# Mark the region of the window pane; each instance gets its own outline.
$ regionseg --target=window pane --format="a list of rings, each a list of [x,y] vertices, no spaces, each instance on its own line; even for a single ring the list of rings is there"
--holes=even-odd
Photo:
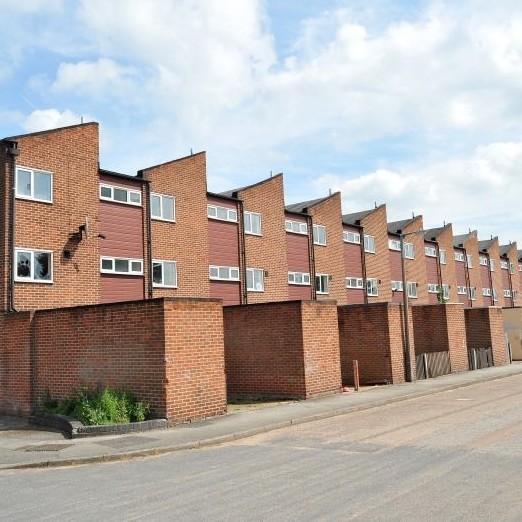
[[[113,261],[110,259],[102,259],[101,266],[102,269],[105,270],[112,270],[113,268]]]
[[[31,278],[31,252],[17,252],[17,277],[24,277]]]
[[[153,263],[153,283],[158,284],[163,284],[163,280],[162,273],[163,272],[162,267],[162,263]]]
[[[263,271],[261,270],[255,270],[254,273],[254,286],[255,290],[260,290],[258,291],[264,290]]]
[[[232,220],[233,221],[237,221],[237,212],[234,210],[229,210],[228,213],[228,219]]]
[[[163,218],[166,219],[170,220],[174,220],[174,198],[166,196],[165,195],[162,199]]]
[[[228,217],[228,212],[226,208],[221,207],[217,207],[217,216],[218,218],[226,220]]]
[[[100,193],[101,197],[110,198],[112,198],[112,190],[110,187],[106,187],[102,186],[100,189]]]
[[[224,279],[228,279],[229,277],[229,271],[228,267],[219,267],[218,271],[219,275],[219,278]]]
[[[164,272],[164,285],[169,286],[176,286],[177,283],[176,278],[176,263],[170,262],[163,262]]]
[[[155,195],[151,195],[151,216],[156,217],[161,217],[161,199],[160,197]]]
[[[51,184],[51,175],[48,173],[38,172],[34,172],[34,198],[46,201],[51,201],[51,191],[52,193]]]
[[[115,271],[118,272],[129,272],[129,265],[128,260],[122,259],[116,259],[114,260],[115,266]]]
[[[34,255],[34,280],[51,280],[51,253],[35,252]]]
[[[247,289],[254,289],[254,271],[252,270],[247,270]]]
[[[239,279],[239,270],[236,268],[231,268],[230,271],[230,278],[233,279]]]
[[[31,172],[29,171],[19,169],[17,172],[17,183],[16,191],[18,195],[31,197]]]
[[[245,232],[252,232],[252,228],[251,217],[252,217],[250,213],[245,213],[244,216],[244,226]]]
[[[215,207],[209,206],[207,208],[207,215],[210,217],[216,217],[217,215],[217,210]]]
[[[209,273],[210,277],[215,278],[219,277],[219,271],[217,267],[210,267],[209,269]]]
[[[138,204],[141,204],[141,193],[135,192],[129,192],[129,194],[130,202]]]
[[[116,188],[113,189],[114,195],[114,197],[113,195],[115,201],[127,202],[127,190]]]
[[[141,272],[142,270],[142,265],[141,261],[132,261],[131,264],[131,271],[134,272]]]

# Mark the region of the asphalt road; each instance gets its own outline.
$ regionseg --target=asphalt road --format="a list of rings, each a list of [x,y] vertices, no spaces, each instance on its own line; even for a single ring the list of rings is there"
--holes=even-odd
[[[438,520],[522,520],[522,376],[515,376],[344,416],[287,428],[222,446],[121,463],[91,465],[62,469],[7,471],[0,473],[0,520],[22,520],[258,520],[292,521],[321,520]]]

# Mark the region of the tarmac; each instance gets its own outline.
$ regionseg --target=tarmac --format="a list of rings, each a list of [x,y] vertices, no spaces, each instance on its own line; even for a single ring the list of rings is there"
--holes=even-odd
[[[60,432],[30,425],[27,418],[0,415],[0,470],[55,467],[124,460],[164,454],[180,450],[195,449],[227,442],[294,425],[383,406],[397,402],[504,378],[520,378],[522,374],[522,362],[509,365],[494,367],[454,374],[410,383],[369,387],[357,392],[352,389],[345,393],[303,401],[280,403],[276,405],[254,409],[241,408],[225,415],[165,429],[74,439],[68,439]]]

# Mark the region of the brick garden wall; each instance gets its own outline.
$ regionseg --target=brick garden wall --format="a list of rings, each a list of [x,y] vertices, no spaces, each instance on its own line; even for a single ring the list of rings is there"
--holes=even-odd
[[[342,306],[338,308],[338,317],[341,357],[342,382],[346,384],[353,384],[353,361],[358,360],[360,384],[391,383],[400,383],[405,381],[403,329],[403,317],[401,305],[387,303],[374,303],[367,305],[354,305]],[[414,340],[412,331],[410,331],[410,343],[413,355]],[[410,326],[411,324],[411,309],[410,311]]]
[[[466,330],[467,338],[467,345],[469,349],[476,349],[492,347],[493,359],[493,364],[496,366],[508,364],[505,343],[504,328],[502,310],[500,307],[488,307],[486,308],[479,308],[465,309]]]
[[[223,337],[220,331],[221,303],[213,300],[156,299],[151,301],[143,301],[40,311],[33,314],[32,322],[27,314],[3,315],[4,335],[11,340],[2,350],[2,357],[9,364],[7,378],[2,377],[2,400],[0,408],[9,413],[27,413],[38,410],[47,391],[54,398],[65,398],[81,385],[99,385],[130,390],[138,399],[150,403],[156,417],[165,417],[172,422],[186,421],[226,412],[226,402],[223,363]]]
[[[336,307],[332,302],[313,302],[290,301],[224,308],[225,358],[228,393],[230,397],[268,397],[304,399],[315,396],[339,392],[341,387]]]
[[[449,352],[451,367],[452,372],[468,371],[468,362],[466,342],[466,328],[463,304],[457,303],[453,304],[440,304],[417,306],[412,307],[413,324],[416,355],[435,352]]]

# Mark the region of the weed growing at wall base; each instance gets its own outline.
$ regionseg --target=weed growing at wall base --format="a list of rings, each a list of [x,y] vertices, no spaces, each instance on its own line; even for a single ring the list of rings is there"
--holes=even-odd
[[[91,389],[84,387],[78,390],[70,397],[63,400],[57,400],[47,396],[44,402],[44,410],[48,413],[60,414],[74,417],[85,425],[99,425],[116,424],[145,421],[150,411],[149,405],[136,400],[130,392],[107,389]]]

